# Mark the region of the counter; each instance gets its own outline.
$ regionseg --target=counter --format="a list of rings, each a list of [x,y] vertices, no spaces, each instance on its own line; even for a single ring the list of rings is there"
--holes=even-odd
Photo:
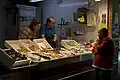
[[[2,77],[2,80],[39,80],[37,79],[44,80],[57,80],[61,78],[85,71],[91,69],[92,61],[92,54],[88,47],[84,48],[86,47],[81,45],[82,49],[80,48],[80,44],[73,40],[63,40],[61,43],[61,44],[63,48],[58,49],[60,50],[55,50],[49,45],[45,39],[36,39],[32,41],[28,39],[23,39],[25,40],[13,40],[5,41],[5,45],[8,49],[5,50],[1,49],[0,52],[1,53],[0,60],[4,66],[1,65],[0,68],[0,73]],[[7,68],[3,67],[6,66]],[[70,49],[67,49],[68,48]],[[20,67],[17,67],[18,66]],[[8,68],[10,69],[7,69]]]
[[[64,77],[69,75],[74,74],[78,72],[82,72],[90,68],[92,64],[92,54],[90,53],[86,53],[88,54],[82,54],[81,58],[80,56],[69,57],[67,58],[60,59],[49,61],[42,62],[38,63],[35,63],[27,66],[17,67],[16,67],[9,69],[4,68],[6,67],[0,66],[1,67],[0,69],[0,73],[1,75],[5,75],[6,76],[6,74],[13,77],[12,78],[12,79],[13,80],[17,80],[16,79],[18,80],[18,78],[24,76],[24,79],[19,78],[21,79],[19,80],[35,80],[35,78],[37,78],[47,80],[56,79]],[[20,75],[16,77],[16,76],[14,75],[19,74]],[[11,74],[15,74],[13,75],[9,75]],[[9,80],[12,80],[11,79],[6,79]],[[11,77],[6,77],[9,78],[11,78]],[[27,78],[27,79],[25,78],[26,76]],[[27,74],[24,74],[25,73]]]
[[[81,61],[78,56],[70,58],[63,59],[65,60],[63,64],[62,61],[63,63],[62,59],[59,61],[60,60],[56,61],[57,64],[56,66],[54,65],[53,67],[54,62],[49,64],[52,64],[48,67],[52,67],[47,69],[41,70],[42,66],[43,65],[39,65],[39,66],[35,71],[34,69],[33,74],[35,77],[33,77],[33,80],[36,76],[36,79],[38,78],[41,79],[50,80],[54,79],[55,80],[60,79],[64,77],[72,75],[78,73],[83,72],[87,70],[91,69],[92,61],[92,55],[90,54],[85,54],[87,55],[84,54],[81,59]],[[59,63],[59,66],[58,63],[57,62],[60,62],[61,62],[61,64]]]

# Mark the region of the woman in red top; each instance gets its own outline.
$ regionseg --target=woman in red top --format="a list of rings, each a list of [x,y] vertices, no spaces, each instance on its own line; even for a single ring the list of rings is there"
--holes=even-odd
[[[95,68],[96,74],[96,80],[111,80],[111,74],[113,62],[113,57],[114,49],[114,45],[112,39],[111,40],[108,36],[108,30],[105,28],[102,29],[98,32],[99,40],[94,44],[93,49],[94,50],[92,50],[94,54],[93,57],[93,67]]]

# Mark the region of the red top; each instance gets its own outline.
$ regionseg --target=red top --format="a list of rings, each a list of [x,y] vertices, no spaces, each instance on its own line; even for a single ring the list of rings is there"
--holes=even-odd
[[[102,41],[100,40],[96,43],[97,44],[93,46],[93,50],[92,50],[94,54],[93,59],[93,65],[97,66],[98,67],[108,69],[112,68],[113,62],[113,57],[114,49],[114,45],[112,39],[111,39],[108,37],[103,40]]]

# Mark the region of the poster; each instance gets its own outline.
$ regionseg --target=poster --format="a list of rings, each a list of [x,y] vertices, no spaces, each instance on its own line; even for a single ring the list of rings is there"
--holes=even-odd
[[[96,20],[97,22],[96,16],[94,12],[91,12],[87,13],[87,25],[90,27],[95,27],[96,25]]]
[[[32,19],[35,18],[36,14],[36,7],[23,5],[17,5],[18,9],[19,7],[20,15],[20,24],[21,28],[23,26],[29,26],[31,22]]]
[[[102,18],[101,22],[102,24],[106,24],[106,14],[102,14]]]
[[[105,18],[107,18],[106,14],[102,14],[101,19],[100,29],[105,28],[107,28],[107,19]]]

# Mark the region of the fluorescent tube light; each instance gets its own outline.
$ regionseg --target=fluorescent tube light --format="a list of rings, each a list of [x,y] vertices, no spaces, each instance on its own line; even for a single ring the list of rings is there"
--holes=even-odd
[[[100,0],[94,0],[97,1],[102,1]]]
[[[44,0],[30,0],[30,2],[37,2],[42,1]]]

